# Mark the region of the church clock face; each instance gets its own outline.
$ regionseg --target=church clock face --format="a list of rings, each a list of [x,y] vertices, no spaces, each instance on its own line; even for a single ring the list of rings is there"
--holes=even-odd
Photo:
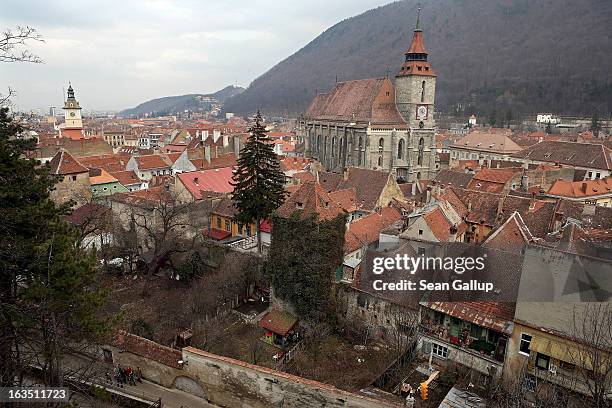
[[[70,115],[72,117],[76,116],[75,115],[75,112],[71,112]]]
[[[417,119],[420,120],[425,120],[427,119],[428,111],[428,107],[425,105],[421,105],[417,107],[416,116]]]

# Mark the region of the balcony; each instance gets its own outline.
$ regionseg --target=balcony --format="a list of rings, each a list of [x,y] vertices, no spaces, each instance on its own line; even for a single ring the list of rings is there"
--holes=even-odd
[[[475,338],[470,336],[470,330],[466,329],[459,330],[457,336],[452,336],[453,330],[450,325],[427,323],[422,323],[420,326],[420,333],[434,340],[440,341],[450,348],[456,351],[456,356],[461,356],[461,360],[465,360],[465,357],[470,356],[470,358],[476,357],[500,366],[504,361],[506,338],[500,334],[495,332],[492,336],[488,334],[489,329],[479,328],[485,331],[484,339]],[[498,341],[494,343],[484,340],[490,336],[495,338],[499,336]]]

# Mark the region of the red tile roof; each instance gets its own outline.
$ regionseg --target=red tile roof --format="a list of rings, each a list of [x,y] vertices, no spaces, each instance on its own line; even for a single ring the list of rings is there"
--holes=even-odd
[[[111,172],[110,174],[118,180],[120,184],[124,186],[128,186],[137,184],[141,184],[141,180],[137,176],[135,172],[127,170],[128,171]]]
[[[206,232],[208,236],[218,241],[225,239],[231,236],[231,232],[229,231],[219,229],[215,228],[211,228],[206,231]]]
[[[318,215],[318,220],[330,220],[344,213],[343,209],[330,198],[332,197],[321,188],[320,184],[312,181],[308,181],[303,184],[278,208],[276,212],[280,217],[287,218],[291,217],[294,213],[298,212],[301,220],[314,215]]]
[[[59,175],[63,175],[83,173],[89,172],[89,170],[78,161],[69,153],[65,149],[61,148],[55,155],[52,159],[49,164],[51,174]]]
[[[345,241],[344,248],[345,254],[355,251],[364,246],[377,241],[379,237],[380,232],[402,218],[400,213],[396,208],[386,207],[379,213],[374,213],[358,219],[350,223],[347,228],[345,235]]]
[[[582,198],[593,197],[612,194],[612,176],[604,179],[589,180],[573,182],[562,180],[556,180],[549,190],[547,194],[550,195],[571,198]]]
[[[231,184],[232,183],[233,169],[232,167],[219,168],[181,173],[177,175],[177,176],[181,182],[193,197],[197,200],[202,199],[202,191],[209,191],[221,193],[229,193],[233,192],[234,188]]]
[[[477,302],[420,302],[423,306],[457,318],[472,323],[500,332],[508,334],[512,334],[515,303],[505,302],[479,301]]]
[[[134,157],[137,162],[139,170],[146,170],[167,168],[171,167],[171,163],[165,162],[163,155],[152,154],[154,155],[136,156]]]
[[[338,82],[329,93],[316,95],[304,116],[307,118],[329,120],[355,121],[381,123],[404,123],[395,105],[395,92],[392,84],[387,77]]]
[[[262,318],[259,323],[261,327],[262,327],[284,337],[294,328],[298,321],[296,317],[287,312],[275,309],[273,309],[265,315]]]

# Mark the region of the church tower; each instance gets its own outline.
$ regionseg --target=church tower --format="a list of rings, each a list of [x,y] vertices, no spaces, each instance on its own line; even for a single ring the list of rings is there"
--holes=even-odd
[[[419,11],[411,45],[405,53],[405,60],[396,76],[395,91],[396,106],[402,118],[408,126],[409,138],[407,157],[409,162],[408,181],[412,182],[418,179],[433,179],[436,173],[435,164],[435,133],[434,106],[436,75],[428,61],[428,54],[424,44],[423,32],[420,26],[420,8]]]
[[[405,53],[405,60],[396,76],[396,105],[403,118],[410,128],[432,128],[436,125],[433,118],[436,76],[428,61],[428,54],[424,45],[423,32],[420,26],[420,10],[411,45]]]
[[[63,111],[64,109],[65,125],[65,129],[82,129],[83,127],[81,113],[81,108],[78,101],[75,98],[74,91],[70,83],[69,85],[67,95],[67,99],[64,104]]]

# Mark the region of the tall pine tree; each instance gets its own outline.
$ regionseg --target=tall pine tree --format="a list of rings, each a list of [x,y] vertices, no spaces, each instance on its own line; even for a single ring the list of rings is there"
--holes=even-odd
[[[0,386],[19,385],[28,368],[34,361],[43,367],[43,377],[47,385],[60,385],[63,379],[62,355],[70,350],[70,345],[87,339],[92,340],[105,331],[107,325],[97,317],[97,310],[105,298],[96,281],[93,254],[86,254],[77,244],[77,234],[63,221],[69,210],[69,206],[56,206],[49,194],[57,181],[48,168],[24,157],[27,152],[35,147],[35,141],[19,139],[23,129],[13,121],[6,108],[0,108],[0,218],[2,222],[0,228]]]
[[[267,134],[259,110],[255,117],[253,126],[249,129],[250,135],[238,159],[238,165],[234,172],[232,185],[234,186],[233,198],[238,210],[237,221],[242,224],[256,223],[258,252],[261,252],[261,241],[260,226],[261,220],[266,219],[282,204],[285,198],[284,183],[286,178],[280,168],[280,163]]]

